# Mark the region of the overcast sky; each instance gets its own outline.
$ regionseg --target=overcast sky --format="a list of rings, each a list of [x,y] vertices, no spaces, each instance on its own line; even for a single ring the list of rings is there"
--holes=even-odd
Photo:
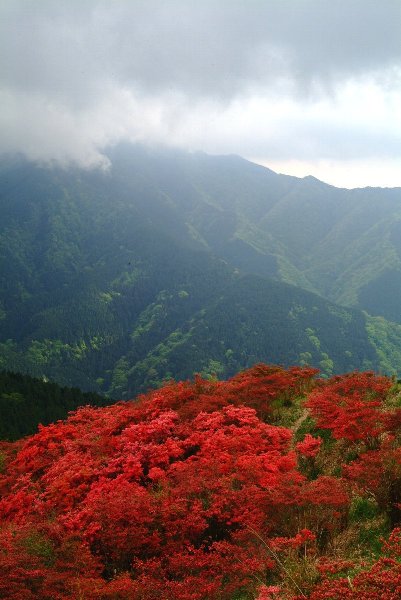
[[[369,185],[401,186],[401,0],[0,0],[0,152],[22,151],[33,159],[73,161],[89,167],[105,164],[102,148],[123,139],[168,144],[215,154],[236,153],[281,172],[302,176],[310,174],[335,185],[349,187]]]

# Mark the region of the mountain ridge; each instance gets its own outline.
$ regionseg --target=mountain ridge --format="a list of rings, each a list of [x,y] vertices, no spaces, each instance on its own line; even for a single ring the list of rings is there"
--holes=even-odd
[[[317,208],[330,202],[330,196],[322,201],[317,192],[323,187],[335,195],[332,186],[280,175],[238,157],[221,157],[120,146],[108,152],[113,168],[107,172],[38,167],[22,160],[1,166],[0,199],[3,218],[0,230],[1,285],[0,310],[0,367],[53,378],[61,383],[127,397],[172,377],[189,378],[194,371],[226,377],[242,368],[251,366],[250,361],[294,363],[311,361],[327,375],[355,368],[376,368],[393,374],[401,368],[398,326],[370,319],[354,309],[325,302],[321,279],[312,261],[309,270],[302,269],[300,248],[307,248],[314,229],[333,231],[332,222],[339,209],[335,202],[323,221]],[[360,270],[350,267],[352,276],[368,279],[370,263],[357,252],[360,242],[356,241],[355,260]],[[388,236],[389,251],[394,255],[394,269],[398,269],[398,241]],[[269,331],[274,331],[278,340],[298,339],[281,352]],[[223,332],[219,330],[218,312],[232,314]],[[339,260],[333,249],[340,243],[334,239],[325,251],[327,256]],[[368,201],[373,207],[367,222],[373,221],[378,210],[370,191]],[[345,240],[353,226],[349,218],[340,228]],[[378,241],[374,259],[387,265]],[[257,331],[261,341],[255,354],[250,343]],[[368,302],[375,302],[380,312],[380,297],[370,292]],[[343,207],[349,197],[347,190],[336,199]],[[391,208],[397,199],[392,193],[385,201]],[[396,305],[386,307],[396,322]],[[295,201],[300,203],[297,214],[290,213]],[[202,355],[190,349],[194,346],[203,348]],[[256,299],[248,293],[247,286],[255,291]],[[236,329],[235,349],[230,342]],[[292,222],[285,224],[285,213]],[[249,349],[241,355],[241,346]],[[365,232],[359,219],[357,226]],[[295,192],[301,186],[301,196]]]

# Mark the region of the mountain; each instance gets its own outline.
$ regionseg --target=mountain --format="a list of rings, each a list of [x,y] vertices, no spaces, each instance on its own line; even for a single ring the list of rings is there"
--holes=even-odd
[[[242,270],[272,277],[306,288],[342,305],[358,307],[374,315],[401,322],[401,189],[366,188],[350,190],[335,188],[312,177],[298,178],[281,175],[236,156],[210,156],[200,153],[191,154],[164,150],[145,150],[141,147],[122,145],[109,151],[113,176],[134,193],[138,193],[138,179],[153,198],[152,205],[159,208],[150,213],[153,221],[163,204],[163,214],[171,214],[200,245],[223,257]],[[166,230],[171,224],[171,218],[157,223]]]
[[[355,263],[360,265],[360,281],[376,281],[373,266],[368,277],[363,243],[377,214],[382,210],[395,225],[398,190],[379,190],[376,202],[372,190],[341,191],[314,180],[282,176],[235,156],[219,157],[122,145],[108,151],[111,167],[107,172],[37,166],[21,158],[4,160],[0,168],[0,368],[49,377],[62,384],[105,392],[114,397],[128,397],[172,377],[189,378],[194,372],[225,377],[256,362],[309,363],[318,366],[326,374],[361,368],[382,369],[390,373],[401,370],[401,325],[389,324],[383,316],[371,317],[353,308],[343,308],[322,297],[329,278],[317,275],[330,258],[333,264],[342,265],[339,248],[354,247]],[[387,257],[369,240],[377,265]],[[371,206],[364,220],[358,215]]]

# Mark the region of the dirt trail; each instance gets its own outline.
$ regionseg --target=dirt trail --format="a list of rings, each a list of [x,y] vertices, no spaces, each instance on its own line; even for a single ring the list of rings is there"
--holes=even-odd
[[[296,432],[309,415],[309,410],[305,408],[300,416],[295,422],[290,429],[294,432],[292,433],[296,433]]]

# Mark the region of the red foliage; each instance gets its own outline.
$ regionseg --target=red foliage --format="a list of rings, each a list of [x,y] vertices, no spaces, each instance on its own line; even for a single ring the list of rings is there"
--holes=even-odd
[[[315,460],[323,441],[308,434],[294,447],[291,430],[266,422],[280,403],[291,404],[298,396],[310,392],[309,405],[323,427],[332,427],[334,438],[363,439],[384,430],[385,420],[381,418],[381,402],[389,381],[366,373],[337,378],[313,391],[315,371],[311,369],[271,367],[260,365],[225,382],[211,382],[197,378],[194,382],[172,383],[134,402],[119,403],[102,409],[85,407],[75,412],[64,422],[41,428],[36,435],[4,448],[6,466],[0,481],[2,492],[0,503],[0,597],[12,600],[83,598],[87,599],[184,600],[229,600],[245,588],[260,599],[280,598],[280,586],[259,584],[264,581],[279,582],[284,576],[280,557],[317,552],[333,531],[340,528],[349,505],[348,483],[339,477],[321,475],[309,481],[297,464]],[[349,598],[349,580],[330,581],[328,569],[321,574],[328,586],[317,587],[311,597],[320,600],[329,588],[339,597]],[[397,567],[382,562],[368,577],[384,580],[384,573]],[[358,482],[358,462],[349,466],[348,479]],[[347,428],[346,416],[363,415]],[[378,417],[379,426],[373,426],[372,413]],[[334,414],[334,425],[327,420]],[[363,460],[369,462],[369,452]]]
[[[279,586],[270,586],[262,585],[259,589],[259,594],[258,592],[257,600],[279,600],[280,588]]]
[[[359,373],[355,372],[342,376],[336,376],[310,394],[306,405],[317,420],[318,427],[331,430],[334,439],[345,439],[351,441],[356,441],[360,440],[367,441],[378,436],[383,429],[383,402],[392,384],[391,379],[376,375],[371,372]]]
[[[238,406],[243,405],[254,408],[258,416],[264,420],[271,414],[275,400],[290,403],[297,397],[310,391],[314,385],[314,378],[319,370],[308,367],[292,367],[288,369],[273,365],[258,364],[251,369],[240,373],[227,382],[208,381],[202,380],[199,376],[195,378],[195,383],[188,382],[172,383],[148,396],[142,398],[142,402],[149,403],[151,411],[155,408],[169,408],[177,412],[182,419],[191,419],[201,412],[212,412],[230,404]]]
[[[348,577],[324,578],[322,582],[318,585],[310,596],[310,600],[398,600],[401,596],[401,533],[399,529],[394,529],[388,542],[384,547],[386,555],[382,557],[369,569],[362,570],[352,580]],[[338,568],[345,570],[353,565],[345,562]],[[334,568],[334,570],[327,569],[325,574],[338,573],[339,569]]]
[[[313,370],[258,366],[226,383],[202,381],[170,384],[135,403],[122,403],[103,409],[82,408],[67,420],[41,429],[38,433],[24,441],[8,468],[3,483],[6,492],[0,503],[0,514],[5,532],[18,523],[19,530],[39,530],[51,540],[52,559],[44,564],[40,554],[30,561],[20,547],[7,555],[11,564],[17,562],[23,574],[18,583],[3,582],[9,597],[28,597],[38,589],[44,598],[51,591],[52,597],[70,597],[75,584],[71,575],[64,569],[65,584],[57,592],[52,588],[60,578],[59,552],[66,540],[75,540],[93,559],[84,575],[79,574],[81,587],[90,581],[88,597],[170,598],[188,600],[219,597],[227,598],[242,586],[252,584],[255,574],[262,576],[275,565],[259,540],[280,534],[282,507],[302,503],[307,483],[297,469],[296,455],[291,449],[291,434],[289,430],[264,423],[256,414],[268,415],[272,401],[285,396],[286,402],[312,384]],[[282,546],[293,547],[305,542],[309,533],[298,534],[295,520],[292,525],[287,523]],[[21,566],[26,559],[27,571]]]
[[[301,442],[296,443],[296,449],[298,453],[306,458],[314,458],[318,454],[320,447],[322,443],[322,439],[318,436],[314,437],[307,433],[305,437]]]

